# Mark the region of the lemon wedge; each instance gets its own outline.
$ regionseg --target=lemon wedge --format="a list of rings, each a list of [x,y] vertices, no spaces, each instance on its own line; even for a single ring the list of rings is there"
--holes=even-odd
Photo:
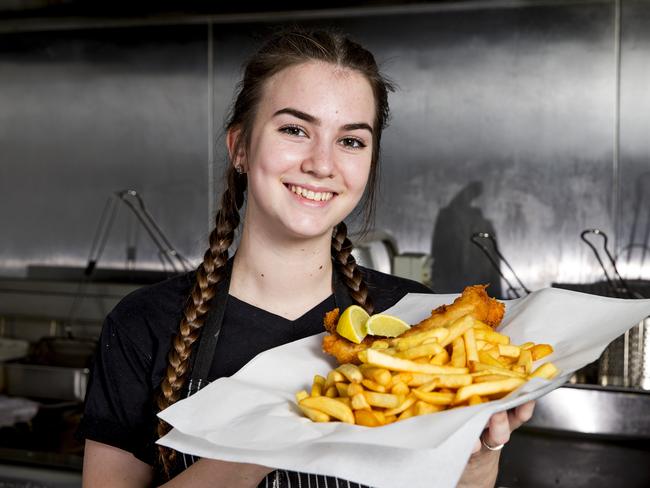
[[[369,315],[363,308],[358,305],[351,305],[342,313],[339,319],[336,330],[339,335],[357,344],[361,343],[367,333],[366,330],[366,323],[369,319]]]
[[[384,314],[378,314],[370,316],[365,325],[367,334],[388,337],[396,337],[398,336],[410,328],[410,326],[405,322],[397,317]]]

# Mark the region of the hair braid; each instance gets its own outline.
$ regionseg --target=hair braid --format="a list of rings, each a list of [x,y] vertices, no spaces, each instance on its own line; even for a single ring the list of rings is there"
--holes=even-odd
[[[157,407],[162,410],[179,400],[180,392],[187,380],[187,374],[193,345],[199,337],[204,320],[216,291],[216,285],[224,278],[223,271],[228,259],[228,251],[234,239],[235,232],[240,222],[239,210],[243,204],[246,187],[246,175],[239,175],[231,165],[227,173],[227,187],[222,195],[221,207],[216,216],[216,225],[209,237],[209,247],[196,271],[196,280],[185,306],[183,317],[169,353],[166,374],[160,386],[160,391],[157,398]],[[176,456],[176,451],[159,445],[158,453],[164,476],[169,479],[171,467]],[[159,419],[157,429],[158,436],[161,437],[170,431],[170,425]]]
[[[345,223],[341,221],[336,227],[332,235],[331,250],[333,259],[337,270],[341,272],[345,284],[348,288],[351,296],[355,302],[366,310],[371,315],[374,308],[367,286],[352,254],[353,244],[347,236],[347,227]]]

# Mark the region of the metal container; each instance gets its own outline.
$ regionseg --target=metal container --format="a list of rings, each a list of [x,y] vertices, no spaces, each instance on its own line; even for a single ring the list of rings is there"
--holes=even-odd
[[[16,359],[27,355],[29,348],[29,342],[25,340],[15,339],[0,337],[0,362]]]
[[[613,386],[630,387],[642,389],[650,389],[650,351],[648,345],[648,328],[650,316],[616,339],[606,348],[598,362],[598,383],[603,386]],[[604,274],[605,281],[583,287],[577,290],[600,295],[628,299],[641,299],[650,297],[650,281],[641,279],[633,280],[625,279],[620,273],[617,266],[617,257],[613,256],[608,247],[608,235],[600,229],[586,229],[580,233],[580,237],[591,249]]]
[[[603,353],[599,361],[599,383],[604,386],[619,386],[639,388],[650,391],[650,318],[646,318],[610,344]]]
[[[393,259],[398,253],[397,243],[393,237],[385,231],[379,230],[367,232],[364,236],[354,235],[350,237],[354,245],[352,253],[357,263],[365,267],[389,274],[393,273]]]
[[[78,401],[84,401],[89,373],[88,368],[77,368],[37,365],[11,361],[4,364],[5,382],[5,391],[7,395],[33,398]]]
[[[577,383],[596,383],[604,386],[627,387],[645,390],[650,390],[650,317],[648,317],[609,344],[595,365],[590,365],[576,373]],[[603,296],[618,297],[607,282],[597,282],[589,284],[552,284],[556,287]],[[650,296],[650,283],[644,282],[631,282],[630,287],[641,296]]]

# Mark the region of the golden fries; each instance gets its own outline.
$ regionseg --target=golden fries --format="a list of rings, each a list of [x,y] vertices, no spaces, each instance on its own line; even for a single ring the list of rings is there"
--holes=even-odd
[[[469,385],[459,388],[453,401],[454,404],[458,404],[468,400],[474,395],[482,396],[510,392],[523,384],[526,380],[519,378],[510,378],[503,380],[491,381]]]
[[[363,380],[363,376],[361,372],[357,366],[352,364],[341,364],[336,370],[342,374],[349,382],[354,383],[359,383]]]
[[[323,377],[319,375],[315,375],[314,377],[312,386],[311,391],[311,396],[321,396],[323,393],[323,387],[326,381],[327,380]]]
[[[507,395],[533,377],[551,379],[560,372],[550,361],[535,367],[533,362],[552,353],[551,345],[528,342],[520,345],[511,344],[509,337],[493,330],[484,323],[465,315],[449,323],[447,327],[438,327],[416,334],[379,341],[359,353],[360,365],[342,364],[325,376],[315,375],[311,387],[296,393],[296,402],[305,416],[315,422],[340,421],[370,427],[376,427],[412,417],[441,411],[446,409],[479,404]]]
[[[449,334],[449,329],[442,327],[437,327],[424,332],[401,338],[396,338],[392,340],[396,345],[395,347],[397,351],[406,350],[424,343],[431,339],[436,339],[437,342],[440,342],[446,338]]]
[[[430,374],[460,374],[469,372],[467,368],[459,368],[448,366],[440,366],[423,363],[417,363],[411,360],[406,360],[388,355],[380,351],[371,349],[368,349],[359,353],[359,355],[362,361],[375,366],[379,366],[393,371],[404,372],[410,372]]]
[[[322,397],[308,397],[303,399],[299,402],[299,406],[319,411],[347,423],[354,423],[354,415],[350,407],[334,398]]]

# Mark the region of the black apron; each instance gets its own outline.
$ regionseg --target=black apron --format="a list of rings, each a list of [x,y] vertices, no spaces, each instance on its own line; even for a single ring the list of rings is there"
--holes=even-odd
[[[194,356],[191,372],[191,376],[186,389],[186,397],[194,394],[209,383],[208,378],[214,357],[228,299],[231,274],[234,259],[230,258],[224,269],[224,279],[219,283],[199,339]],[[258,486],[267,488],[294,487],[329,487],[364,488],[361,485],[332,477],[280,470],[272,471]],[[339,277],[335,265],[332,274],[332,286],[334,291],[336,306],[341,311],[354,303],[350,296],[347,288]],[[181,469],[186,469],[200,458],[188,454],[182,454]]]

